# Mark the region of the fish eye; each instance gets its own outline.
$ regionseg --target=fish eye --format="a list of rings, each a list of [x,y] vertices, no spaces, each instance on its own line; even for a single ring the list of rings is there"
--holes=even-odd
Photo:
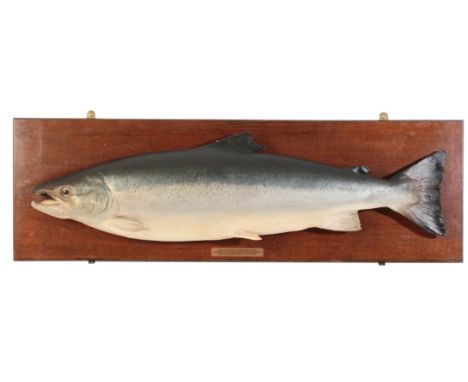
[[[66,198],[70,196],[71,192],[70,188],[65,186],[61,188],[60,193],[62,197]]]

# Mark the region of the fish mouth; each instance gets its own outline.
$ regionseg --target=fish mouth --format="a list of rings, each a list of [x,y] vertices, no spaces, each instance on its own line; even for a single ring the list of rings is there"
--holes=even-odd
[[[32,193],[36,196],[32,202],[32,206],[35,207],[48,207],[57,206],[60,204],[58,200],[52,194],[50,190],[40,189],[34,189]]]
[[[63,202],[61,200],[54,189],[42,187],[36,187],[33,191],[34,199],[31,203],[32,208],[38,211],[57,218],[64,219],[68,218],[68,214]]]

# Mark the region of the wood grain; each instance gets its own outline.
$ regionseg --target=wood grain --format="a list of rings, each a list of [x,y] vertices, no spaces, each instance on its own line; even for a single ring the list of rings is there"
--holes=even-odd
[[[241,261],[295,261],[462,262],[462,163],[463,121],[245,121],[223,120],[134,120],[70,119],[14,119],[14,260],[164,260],[187,261],[193,260],[216,261],[224,260]],[[363,231],[351,233],[339,233],[317,229],[267,236],[260,242],[238,239],[213,242],[175,243],[150,242],[127,239],[95,230],[73,221],[54,219],[31,208],[32,187],[36,184],[118,158],[149,152],[191,148],[242,131],[250,131],[257,142],[267,147],[269,152],[345,167],[360,165],[370,166],[372,176],[383,177],[403,168],[436,150],[444,149],[447,153],[446,169],[442,186],[442,207],[446,220],[447,236],[435,238],[427,234],[406,219],[386,209],[360,212]],[[212,247],[243,248],[264,248],[263,257],[213,257],[210,252]]]

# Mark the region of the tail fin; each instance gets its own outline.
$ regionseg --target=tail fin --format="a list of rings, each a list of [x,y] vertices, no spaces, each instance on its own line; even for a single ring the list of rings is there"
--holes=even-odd
[[[440,204],[440,185],[443,175],[445,160],[445,151],[437,151],[428,156],[405,170],[398,173],[391,178],[391,181],[407,185],[411,196],[410,201],[399,207],[394,209],[427,231],[436,235],[445,236],[446,232],[445,226]]]

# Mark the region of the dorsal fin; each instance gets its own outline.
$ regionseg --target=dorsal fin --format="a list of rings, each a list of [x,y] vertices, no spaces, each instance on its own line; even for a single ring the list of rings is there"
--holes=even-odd
[[[226,138],[224,138],[216,141],[203,147],[218,148],[224,150],[241,152],[250,153],[265,149],[266,148],[258,144],[254,141],[249,132],[243,132]]]
[[[371,171],[370,170],[367,166],[364,166],[360,165],[362,166],[357,166],[352,168],[351,171],[355,173],[366,174],[367,174]]]

